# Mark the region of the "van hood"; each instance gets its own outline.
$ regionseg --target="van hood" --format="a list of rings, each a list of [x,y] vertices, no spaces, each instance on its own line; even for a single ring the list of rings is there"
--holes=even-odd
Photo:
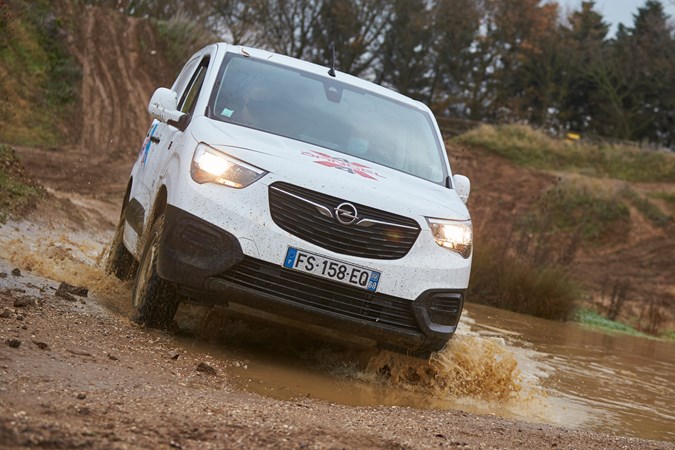
[[[276,181],[284,181],[350,201],[407,216],[421,216],[460,220],[470,219],[468,210],[457,194],[455,190],[363,159],[318,146],[237,125],[216,121],[201,116],[195,117],[189,127],[195,140],[205,143],[270,173],[259,181],[270,184]]]

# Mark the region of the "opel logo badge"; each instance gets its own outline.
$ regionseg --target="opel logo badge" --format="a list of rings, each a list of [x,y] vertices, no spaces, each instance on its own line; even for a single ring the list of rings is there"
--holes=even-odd
[[[350,203],[342,203],[335,208],[335,213],[336,219],[340,224],[345,225],[352,225],[358,218],[357,214],[357,210],[355,206]]]

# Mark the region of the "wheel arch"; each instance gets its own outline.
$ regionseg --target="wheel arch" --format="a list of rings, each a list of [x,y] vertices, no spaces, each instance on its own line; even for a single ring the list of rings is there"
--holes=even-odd
[[[133,177],[130,177],[127,183],[120,212],[120,219],[124,216],[125,212],[125,210],[130,200],[132,186],[133,184]]]
[[[158,190],[157,194],[147,221],[145,229],[150,230],[156,221],[158,217],[166,211],[166,207],[168,200],[168,191],[166,186],[162,185]]]

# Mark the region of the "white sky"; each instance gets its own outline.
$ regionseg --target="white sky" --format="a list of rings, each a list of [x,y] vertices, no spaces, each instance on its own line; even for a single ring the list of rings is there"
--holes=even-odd
[[[618,23],[622,23],[626,26],[632,26],[633,22],[633,15],[637,13],[638,8],[644,6],[646,0],[597,0],[595,7],[603,16],[605,21],[611,24],[610,35],[613,35],[616,31]],[[568,12],[579,9],[582,0],[557,0],[560,5],[562,13],[566,16]],[[666,12],[670,17],[671,24],[675,21],[675,0],[661,0]]]

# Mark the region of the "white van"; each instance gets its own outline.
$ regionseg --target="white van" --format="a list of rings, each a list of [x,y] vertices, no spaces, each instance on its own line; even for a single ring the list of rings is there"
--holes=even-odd
[[[472,252],[472,225],[466,205],[470,186],[468,178],[452,174],[440,132],[432,113],[425,105],[380,86],[325,67],[257,49],[218,43],[198,51],[186,64],[171,88],[158,88],[148,108],[154,119],[132,170],[124,200],[121,218],[108,262],[108,269],[122,279],[136,278],[132,294],[138,322],[160,328],[169,326],[180,301],[195,301],[289,319],[388,349],[420,355],[441,349],[457,328],[470,276]]]

